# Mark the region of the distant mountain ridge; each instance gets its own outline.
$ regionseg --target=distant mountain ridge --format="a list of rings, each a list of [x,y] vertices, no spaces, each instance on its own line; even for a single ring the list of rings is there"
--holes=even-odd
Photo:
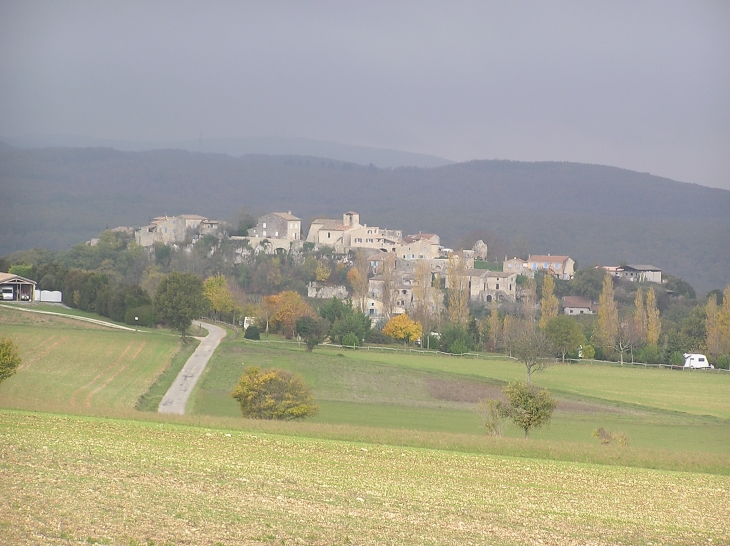
[[[351,145],[313,139],[284,137],[206,138],[208,139],[150,142],[112,140],[70,135],[46,135],[46,136],[0,139],[13,146],[23,148],[95,148],[104,147],[124,151],[146,151],[175,149],[193,152],[229,154],[236,157],[254,154],[311,156],[322,157],[365,165],[371,164],[381,168],[392,168],[404,166],[433,167],[455,163],[450,160],[431,155],[380,148]]]
[[[444,245],[453,245],[472,230],[485,230],[505,240],[505,245],[492,247],[490,251],[568,254],[583,266],[591,264],[648,263],[684,278],[701,291],[725,286],[730,280],[730,191],[683,183],[646,174],[605,166],[555,162],[475,161],[429,168],[408,167],[385,169],[312,156],[230,155],[172,150],[125,152],[107,148],[26,149],[0,145],[0,183],[4,191],[0,206],[0,255],[35,246],[59,249],[95,236],[106,227],[146,224],[151,217],[163,214],[196,213],[223,220],[231,219],[243,205],[262,212],[290,210],[307,223],[314,216],[339,217],[345,210],[358,210],[364,223],[411,232],[438,232]]]

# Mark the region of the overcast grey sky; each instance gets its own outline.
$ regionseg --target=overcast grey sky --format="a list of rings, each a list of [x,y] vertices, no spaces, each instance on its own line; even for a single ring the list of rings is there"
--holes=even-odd
[[[433,154],[459,161],[474,159],[555,160],[607,164],[730,190],[730,2],[725,1],[435,2],[417,1],[309,2],[17,1],[0,1],[0,136],[67,134],[140,141],[163,141],[221,137],[273,136],[300,137]]]

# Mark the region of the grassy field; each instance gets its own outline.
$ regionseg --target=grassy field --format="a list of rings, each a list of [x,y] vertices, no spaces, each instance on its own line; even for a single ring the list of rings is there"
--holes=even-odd
[[[481,360],[399,353],[358,352],[320,347],[311,354],[296,346],[223,340],[188,404],[188,415],[176,416],[136,411],[134,407],[152,410],[187,354],[177,353],[178,337],[165,331],[123,332],[68,319],[0,310],[0,334],[17,340],[24,362],[18,373],[0,385],[0,486],[0,543],[15,544],[359,544],[730,544],[727,510],[730,500],[730,424],[726,400],[730,378],[723,375],[595,366],[556,366],[534,377],[536,382],[553,390],[561,402],[551,427],[524,440],[513,426],[503,438],[486,437],[472,406],[480,397],[497,396],[505,382],[523,376],[522,366],[507,360]],[[301,373],[320,401],[321,412],[313,421],[288,423],[244,420],[229,394],[246,365],[275,366]],[[631,446],[600,445],[590,432],[599,426],[629,434]],[[675,394],[672,408],[667,400],[666,389]]]
[[[197,414],[234,417],[241,414],[237,404],[229,395],[246,365],[281,367],[301,374],[313,389],[322,409],[313,422],[463,433],[483,435],[484,430],[473,406],[479,398],[499,395],[504,382],[521,376],[523,368],[519,363],[505,360],[490,361],[410,354],[339,350],[319,348],[310,354],[295,345],[263,344],[236,341],[222,343],[190,400],[189,411]],[[591,366],[559,365],[535,376],[535,381],[542,385],[549,383],[561,402],[549,429],[535,430],[530,437],[561,442],[597,443],[591,433],[598,427],[628,434],[631,444],[640,447],[680,451],[684,450],[730,455],[730,420],[712,414],[724,415],[725,411],[717,384],[730,388],[730,377],[643,369]],[[659,379],[645,383],[641,393],[644,404],[636,404],[632,394],[616,401],[613,385],[631,384],[636,378],[645,379],[647,373]],[[697,408],[696,413],[664,410],[664,389],[667,384],[676,391],[678,382],[685,387],[679,402]],[[585,385],[590,372],[595,372],[599,380],[612,386],[606,400],[596,396],[598,388]],[[707,379],[714,379],[715,398],[702,396],[703,390],[709,390]],[[522,437],[522,431],[512,426],[506,432],[507,437]]]
[[[179,346],[178,338],[166,332],[133,332],[113,330],[100,326],[65,318],[27,313],[0,308],[0,335],[11,337],[18,345],[23,362],[17,374],[0,384],[0,407],[45,411],[94,414],[111,414],[132,410],[140,397],[170,363]]]
[[[0,412],[0,476],[0,528],[8,544],[221,544],[483,544],[721,544],[730,541],[726,512],[730,497],[729,477],[546,461],[281,436],[260,433],[15,412]]]

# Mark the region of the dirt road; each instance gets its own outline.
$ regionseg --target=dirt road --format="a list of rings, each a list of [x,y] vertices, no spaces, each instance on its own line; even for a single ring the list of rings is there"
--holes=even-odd
[[[189,359],[163,398],[159,406],[158,413],[184,414],[187,401],[195,385],[202,373],[210,358],[220,342],[225,337],[226,331],[222,328],[201,321],[196,324],[209,331],[209,335],[202,339],[199,346]]]

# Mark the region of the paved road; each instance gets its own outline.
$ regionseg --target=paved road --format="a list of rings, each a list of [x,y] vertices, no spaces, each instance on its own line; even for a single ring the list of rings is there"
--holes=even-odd
[[[226,332],[223,328],[199,321],[198,325],[208,330],[209,335],[202,339],[196,350],[191,356],[163,398],[158,409],[158,413],[184,414],[187,401],[195,385],[202,373],[210,358],[220,342],[226,336]]]

